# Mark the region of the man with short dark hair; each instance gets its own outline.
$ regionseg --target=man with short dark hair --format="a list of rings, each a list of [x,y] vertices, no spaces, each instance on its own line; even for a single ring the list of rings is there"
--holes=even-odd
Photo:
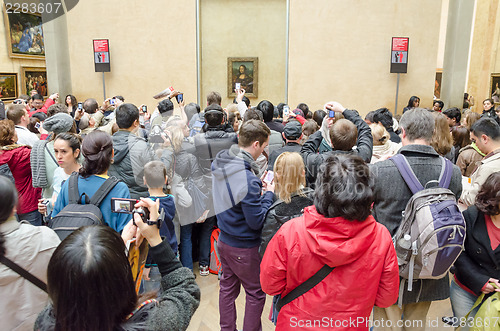
[[[284,147],[274,151],[269,155],[268,166],[268,170],[273,170],[275,162],[279,155],[285,152],[295,152],[300,153],[302,146],[300,143],[303,135],[302,132],[302,126],[299,121],[294,120],[290,120],[285,126],[283,131],[282,136],[286,143]]]
[[[399,144],[401,141],[401,139],[398,134],[395,133],[393,127],[394,122],[392,114],[387,108],[382,108],[375,110],[373,116],[373,122],[382,124],[389,134],[390,136],[390,140],[394,142]]]
[[[427,110],[420,108],[412,108],[403,114],[399,123],[402,131],[401,135],[403,147],[398,152],[405,156],[415,175],[422,185],[438,179],[442,170],[442,160],[439,155],[430,145],[435,126],[434,116]],[[386,226],[393,237],[402,221],[402,214],[408,202],[413,195],[394,163],[390,159],[373,164],[370,168],[375,177],[373,215],[378,222]],[[407,282],[400,280],[403,284],[402,291],[402,309],[395,304],[387,308],[374,307],[374,321],[391,321],[393,326],[399,324],[402,314],[404,319],[400,325],[407,325],[403,322],[421,323],[424,327],[427,322],[426,316],[432,301],[445,299],[449,297],[449,279],[447,275],[441,279],[420,279],[413,281],[413,291],[407,291]],[[449,188],[458,199],[462,190],[460,169],[454,165],[453,172]],[[413,330],[423,330],[422,326]],[[386,330],[383,328],[374,328],[378,330]]]
[[[270,129],[271,130],[281,133],[283,132],[284,126],[282,123],[277,122],[273,121],[274,113],[274,107],[272,103],[266,100],[262,100],[257,106],[257,109],[261,111],[263,115],[263,118],[265,123]]]
[[[459,126],[460,125],[461,117],[461,112],[458,108],[454,107],[448,109],[443,112],[442,113],[446,116],[450,129],[455,126]]]
[[[28,130],[27,126],[30,122],[30,118],[28,113],[24,105],[20,104],[10,104],[7,108],[7,119],[13,121],[15,125],[15,130],[17,134],[18,139],[17,143],[19,144],[33,146],[35,142],[39,140],[38,136],[32,132]]]
[[[482,185],[492,173],[500,171],[500,127],[494,119],[486,117],[482,117],[472,125],[470,135],[471,141],[474,142],[479,150],[486,155],[480,163],[478,167],[472,174],[469,181],[463,183],[464,187],[460,199],[465,205],[470,206],[474,204],[476,196]]]
[[[235,301],[239,294],[242,284],[246,293],[246,300],[243,330],[262,330],[261,318],[266,296],[260,286],[260,265],[261,259],[258,251],[261,240],[261,233],[266,214],[274,199],[274,183],[262,183],[257,175],[258,169],[255,160],[261,155],[269,140],[270,130],[263,122],[256,120],[244,121],[239,131],[239,142],[228,150],[224,150],[218,153],[212,165],[213,183],[213,200],[219,202],[215,205],[220,231],[218,250],[223,272],[220,281],[219,308],[220,318],[220,327],[222,331],[236,331],[236,312]]]
[[[47,110],[50,106],[54,104],[59,95],[60,94],[57,93],[50,95],[45,102],[44,104],[43,99],[44,98],[40,94],[36,94],[31,97],[33,107],[29,113],[30,117],[35,113],[38,112],[42,112],[46,114],[47,114]]]
[[[128,103],[124,103],[116,108],[116,120],[119,130],[112,136],[114,152],[114,161],[109,170],[109,174],[114,176],[126,183],[130,191],[131,198],[136,199],[148,196],[148,189],[143,180],[145,164],[156,159],[149,145],[144,139],[137,136],[136,134],[139,128],[139,110],[135,105]]]
[[[302,147],[301,152],[306,168],[306,178],[309,185],[313,188],[319,167],[328,157],[332,153],[352,153],[357,154],[368,164],[371,160],[373,148],[373,139],[370,128],[355,110],[349,110],[344,107],[338,102],[333,102],[327,105],[327,109],[335,111],[336,113],[340,113],[346,118],[343,120],[338,120],[330,127],[329,134],[331,141],[333,150],[318,155],[318,150],[323,139],[321,131],[318,131],[311,135]],[[327,118],[328,122],[333,120],[331,118]],[[352,149],[356,146],[355,150]]]

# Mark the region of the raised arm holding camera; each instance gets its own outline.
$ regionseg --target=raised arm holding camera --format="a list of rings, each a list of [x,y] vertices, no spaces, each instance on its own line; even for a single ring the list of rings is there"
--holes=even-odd
[[[49,292],[51,303],[40,314],[35,324],[35,329],[43,331],[56,329],[63,330],[112,330],[116,329],[129,330],[143,329],[148,330],[185,330],[198,306],[200,298],[200,290],[191,271],[182,267],[167,242],[162,240],[155,222],[158,218],[159,205],[150,199],[142,199],[134,207],[149,210],[151,225],[146,224],[139,213],[134,213],[134,220],[130,222],[124,230],[122,238],[117,232],[106,226],[94,226],[84,227],[72,233],[56,250],[49,263],[47,275]],[[136,293],[131,270],[125,251],[124,241],[139,235],[145,237],[151,247],[150,251],[158,265],[162,278],[162,285],[157,297],[151,300],[151,292],[140,298]],[[101,295],[89,295],[90,291]]]

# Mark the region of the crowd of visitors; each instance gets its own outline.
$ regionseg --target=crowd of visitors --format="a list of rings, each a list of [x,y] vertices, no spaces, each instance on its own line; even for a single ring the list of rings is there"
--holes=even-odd
[[[499,292],[500,262],[495,254],[500,243],[500,120],[491,99],[484,100],[482,113],[456,108],[448,108],[438,99],[428,109],[421,107],[419,96],[412,96],[398,119],[386,107],[370,111],[363,120],[359,112],[332,101],[314,112],[303,102],[292,110],[289,105],[263,100],[252,106],[243,89],[238,89],[233,103],[223,108],[221,95],[217,92],[208,93],[206,107],[177,98],[180,92],[172,91],[152,110],[126,102],[122,95],[107,99],[100,105],[94,98],[80,102],[70,94],[59,104],[57,92],[45,100],[40,95],[22,96],[6,107],[5,119],[0,120],[0,252],[0,291],[3,295],[1,314],[5,328],[16,330],[185,330],[201,299],[195,277],[217,274],[220,282],[219,305],[221,330],[237,331],[236,301],[242,285],[246,295],[243,331],[261,330],[266,294],[273,296],[269,317],[280,331],[298,328],[322,329],[383,330],[405,325],[405,330],[423,330],[431,302],[451,297],[455,321],[465,317],[481,293]],[[453,235],[461,239],[465,249],[453,265],[443,266],[439,251],[424,257],[445,270],[441,277],[404,276],[400,268],[409,255],[392,242],[418,190],[429,190],[438,185],[455,198],[442,207],[452,213],[458,204],[463,210],[467,233],[455,229]],[[131,264],[132,247],[149,247],[149,252]],[[422,241],[406,234],[415,256]],[[409,173],[400,172],[400,160],[405,161]],[[419,183],[408,183],[408,173]]]

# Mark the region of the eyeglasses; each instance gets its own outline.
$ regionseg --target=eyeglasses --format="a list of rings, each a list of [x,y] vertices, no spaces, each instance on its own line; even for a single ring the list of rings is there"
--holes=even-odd
[[[25,100],[21,99],[17,99],[13,101],[13,104],[24,104],[25,102]]]

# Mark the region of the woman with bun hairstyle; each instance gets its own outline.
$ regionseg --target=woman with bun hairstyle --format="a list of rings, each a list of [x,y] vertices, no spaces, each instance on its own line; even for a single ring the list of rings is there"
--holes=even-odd
[[[373,123],[368,126],[370,126],[373,138],[373,152],[371,160],[371,164],[381,161],[387,160],[389,158],[395,155],[402,146],[403,145],[390,140],[390,135],[384,126],[380,123]]]
[[[96,130],[87,135],[83,141],[81,150],[84,158],[83,164],[79,171],[78,185],[79,195],[85,194],[90,198],[94,195],[104,182],[109,178],[108,173],[114,154],[111,136],[104,132]],[[120,233],[130,219],[130,214],[116,213],[112,213],[111,208],[111,198],[130,198],[130,193],[126,184],[119,182],[110,192],[102,202],[99,207],[102,213],[104,222],[109,226]],[[68,180],[63,185],[57,199],[52,215],[53,218],[69,203],[68,190]]]
[[[15,217],[18,196],[16,188],[12,182],[6,177],[0,175],[0,226],[0,257],[9,259],[45,283],[47,279],[47,266],[54,251],[61,241],[52,229],[42,226],[34,226],[25,222],[18,222]],[[0,316],[3,330],[32,330],[36,317],[47,303],[48,299],[47,293],[28,281],[1,262],[0,263]]]

